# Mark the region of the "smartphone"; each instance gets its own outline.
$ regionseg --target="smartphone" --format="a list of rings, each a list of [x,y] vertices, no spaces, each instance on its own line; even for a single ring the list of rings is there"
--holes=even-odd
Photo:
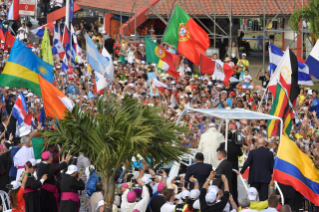
[[[137,179],[132,179],[132,183],[135,184],[137,183]]]
[[[175,179],[176,181],[180,181],[180,176],[176,176]]]
[[[157,169],[156,174],[159,175],[163,174],[163,170],[158,170]]]
[[[221,178],[221,174],[217,174],[216,173],[215,178]]]

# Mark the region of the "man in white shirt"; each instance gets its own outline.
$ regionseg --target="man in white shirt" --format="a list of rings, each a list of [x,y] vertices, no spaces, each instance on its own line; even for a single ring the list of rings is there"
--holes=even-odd
[[[257,212],[257,210],[254,210],[250,209],[250,200],[246,197],[242,199],[241,198],[241,202],[240,200],[239,202],[242,208],[241,212]]]
[[[25,32],[24,28],[20,27],[18,30],[17,36],[16,37],[19,41],[23,41],[23,40],[28,38],[27,34]]]
[[[176,205],[174,205],[174,201],[175,197],[174,190],[172,189],[166,189],[163,194],[164,198],[166,201],[166,203],[161,207],[160,212],[174,212],[175,210]]]
[[[31,159],[35,159],[34,154],[33,147],[31,146],[30,137],[23,136],[21,139],[21,143],[22,147],[20,149],[15,155],[13,158],[13,162],[15,167],[17,167],[18,171],[17,169],[16,181],[18,181],[19,180],[21,175],[25,170],[25,163]]]
[[[276,208],[277,208],[279,202],[278,197],[277,195],[273,194],[269,196],[268,201],[268,208],[261,211],[262,212],[278,212]]]

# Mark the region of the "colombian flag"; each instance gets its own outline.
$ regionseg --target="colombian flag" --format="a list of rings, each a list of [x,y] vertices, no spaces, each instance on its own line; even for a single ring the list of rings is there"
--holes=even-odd
[[[51,83],[53,82],[53,66],[45,62],[31,51],[25,44],[16,39],[12,48],[11,53],[4,69],[0,77],[0,85],[6,87],[4,86],[11,87],[28,88],[38,96],[42,97],[39,83],[38,74],[45,79]]]
[[[283,135],[281,139],[277,155],[275,162],[273,176],[274,180],[286,185],[290,185],[308,199],[308,200],[317,205],[319,205],[319,171],[314,165],[311,159],[299,149],[296,143],[289,139],[287,135]]]
[[[269,114],[272,115],[279,117],[283,120],[283,134],[289,135],[292,126],[291,121],[291,119],[294,115],[286,90],[282,87],[280,83],[277,83],[275,98]],[[272,137],[280,134],[280,121],[278,120],[268,120],[267,123],[267,129],[268,137]]]

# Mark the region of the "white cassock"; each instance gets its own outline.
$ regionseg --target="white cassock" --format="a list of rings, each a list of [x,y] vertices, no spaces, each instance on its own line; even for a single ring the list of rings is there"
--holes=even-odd
[[[17,171],[16,181],[18,181],[21,175],[25,170],[25,163],[31,159],[33,159],[35,158],[34,155],[33,147],[30,147],[22,146],[18,152],[17,152],[13,158],[13,163],[15,167],[17,167],[18,170]]]

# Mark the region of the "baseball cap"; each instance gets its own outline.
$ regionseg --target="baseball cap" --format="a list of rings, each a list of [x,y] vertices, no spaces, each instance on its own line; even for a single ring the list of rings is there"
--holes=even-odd
[[[242,56],[246,56],[246,53],[242,53]]]
[[[222,88],[223,86],[219,84],[215,87],[218,88]]]
[[[199,197],[200,193],[199,189],[194,189],[190,191],[190,196],[189,194],[190,199],[195,200]]]
[[[219,190],[217,186],[213,185],[211,185],[210,187],[209,185],[208,192],[211,192],[218,193]]]
[[[21,183],[17,181],[13,181],[10,183],[12,186],[13,191],[14,190],[18,189],[21,185]]]
[[[140,179],[146,184],[148,184],[152,182],[152,181],[149,177],[145,176],[144,176]]]
[[[226,90],[222,90],[221,93],[221,94],[226,93],[227,95],[227,91]]]
[[[217,193],[213,192],[210,192],[205,195],[205,199],[206,203],[210,203],[210,204],[214,203],[216,199]]]
[[[256,200],[258,193],[256,189],[257,188],[251,187],[247,190],[247,195],[249,200]]]
[[[77,166],[73,165],[69,165],[68,168],[67,172],[65,173],[70,175],[73,174],[74,172],[78,172],[78,170]]]

